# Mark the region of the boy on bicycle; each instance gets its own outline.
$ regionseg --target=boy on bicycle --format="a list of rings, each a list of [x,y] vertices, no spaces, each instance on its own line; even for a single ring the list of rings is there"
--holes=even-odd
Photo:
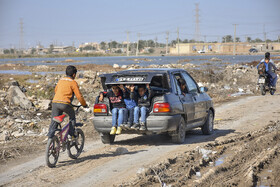
[[[69,135],[75,137],[74,130],[76,122],[75,113],[74,109],[71,105],[71,103],[75,95],[83,107],[88,107],[79,89],[77,82],[74,80],[76,76],[77,70],[75,66],[73,66],[69,65],[66,69],[66,77],[60,79],[55,88],[55,95],[52,102],[52,120],[49,129],[48,137],[51,138],[54,136],[55,130],[57,127],[58,123],[53,120],[53,117],[61,115],[62,115],[64,111],[67,115],[68,114],[70,123],[69,128]]]

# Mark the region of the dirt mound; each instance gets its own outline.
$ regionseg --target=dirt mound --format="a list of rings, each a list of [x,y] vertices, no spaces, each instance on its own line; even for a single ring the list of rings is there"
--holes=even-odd
[[[269,125],[262,129],[248,133],[235,136],[225,141],[210,143],[203,147],[199,147],[195,150],[186,152],[157,165],[143,170],[143,172],[132,182],[123,184],[120,186],[153,186],[161,184],[163,186],[237,186],[277,186],[280,181],[280,149],[279,145],[280,137],[280,121],[272,122]]]

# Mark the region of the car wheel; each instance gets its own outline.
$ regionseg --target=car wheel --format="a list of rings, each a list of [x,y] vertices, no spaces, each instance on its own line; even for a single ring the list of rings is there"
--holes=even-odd
[[[113,144],[115,139],[115,135],[111,135],[108,133],[100,133],[101,140],[103,144]]]
[[[186,132],[185,127],[185,121],[183,117],[181,117],[181,118],[178,125],[176,133],[172,135],[172,142],[175,143],[180,144],[184,143],[185,139]]]
[[[201,128],[203,134],[208,135],[212,134],[214,130],[213,131],[214,127],[214,115],[212,110],[209,110],[207,117],[207,118],[204,124]]]

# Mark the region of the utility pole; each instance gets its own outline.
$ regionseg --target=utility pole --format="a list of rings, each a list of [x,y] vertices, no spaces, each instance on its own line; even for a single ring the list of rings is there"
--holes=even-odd
[[[156,35],[155,40],[155,48],[157,48],[157,41],[158,39]]]
[[[278,35],[278,43],[280,43],[280,35]]]
[[[199,3],[195,3],[196,8],[195,9],[196,14],[195,15],[195,38],[196,42],[199,42],[200,40],[200,32],[199,21],[200,23],[199,18]]]
[[[267,41],[265,29],[265,24],[263,24],[263,28],[264,40],[264,41],[266,45],[266,39]]]
[[[169,32],[167,30],[166,35],[166,56],[168,53],[168,42],[169,36]]]
[[[72,51],[75,52],[75,42],[73,40],[72,45]]]
[[[23,24],[23,20],[24,19],[20,18],[20,39],[19,46],[19,50],[23,50],[24,48],[24,37]]]
[[[139,43],[140,33],[137,33],[137,43],[136,56],[138,56],[139,50]]]
[[[236,26],[239,24],[233,24],[234,26],[234,44],[233,55],[236,55]]]
[[[131,32],[127,31],[126,34],[127,32],[127,56],[129,56],[129,33]]]
[[[179,44],[180,40],[179,42],[180,38],[179,40],[179,27],[177,27],[177,41],[178,49],[177,47],[178,52],[177,50],[179,56],[180,53],[179,46]]]

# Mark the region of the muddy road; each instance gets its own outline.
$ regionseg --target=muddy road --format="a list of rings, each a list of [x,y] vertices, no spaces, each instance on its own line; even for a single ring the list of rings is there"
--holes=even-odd
[[[218,184],[240,185],[245,184],[260,184],[257,179],[262,176],[265,171],[270,173],[270,183],[275,182],[273,172],[279,172],[275,169],[265,168],[255,168],[257,164],[272,163],[279,161],[279,137],[274,134],[278,131],[276,122],[273,127],[272,121],[276,121],[280,119],[280,96],[277,91],[275,96],[257,96],[245,97],[235,101],[216,106],[215,127],[215,134],[208,136],[202,135],[200,129],[196,129],[188,132],[185,141],[184,145],[174,145],[169,138],[163,135],[144,136],[132,135],[121,135],[117,137],[115,145],[104,145],[100,141],[90,142],[86,142],[84,151],[76,161],[68,158],[66,152],[61,154],[56,168],[51,169],[46,166],[43,153],[38,157],[32,157],[27,161],[12,167],[8,164],[3,166],[4,168],[0,174],[0,186],[96,186],[117,186],[121,185],[130,186],[150,186],[159,185],[159,181],[168,185],[181,186],[200,184],[209,184],[208,181],[213,181],[213,185]],[[202,153],[204,149],[213,151],[212,156],[207,156],[207,160]],[[234,180],[234,176],[239,179],[246,176],[247,183],[242,183]],[[264,139],[270,140],[253,150],[255,143],[264,141]],[[219,164],[215,164],[219,159],[223,161]],[[230,159],[225,159],[224,152]],[[228,171],[235,171],[235,176]],[[268,137],[269,132],[275,133]],[[252,135],[253,139],[245,138]],[[242,176],[238,175],[238,171],[241,171]],[[243,148],[246,143],[248,149]],[[259,173],[253,173],[259,169]],[[222,173],[226,170],[229,173]],[[182,177],[179,173],[184,173]],[[227,183],[230,179],[232,183]],[[204,169],[211,166],[212,168]]]

